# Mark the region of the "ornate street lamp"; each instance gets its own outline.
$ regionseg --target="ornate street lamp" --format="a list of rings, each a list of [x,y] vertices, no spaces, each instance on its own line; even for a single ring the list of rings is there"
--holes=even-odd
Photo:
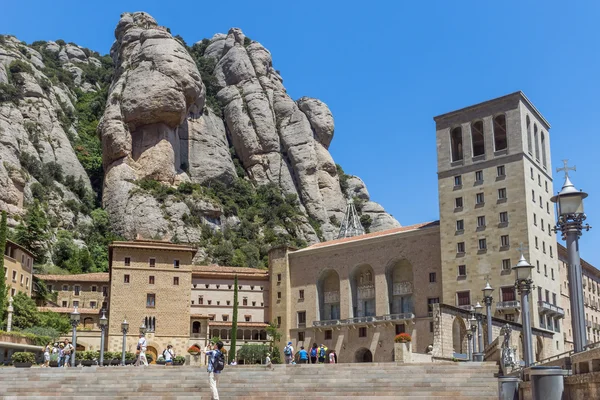
[[[487,280],[486,285],[482,290],[483,294],[483,299],[486,307],[487,327],[487,345],[491,344],[493,336],[492,331],[492,318],[491,307],[493,299],[492,297],[493,289]]]
[[[73,349],[71,353],[71,366],[74,367],[75,365],[76,346],[76,342],[77,338],[76,329],[80,322],[80,314],[78,311],[78,307],[74,307],[74,311],[70,314],[70,320],[72,327],[72,343]]]
[[[125,318],[121,324],[121,330],[123,334],[122,356],[122,364],[124,367],[125,363],[126,343],[126,336],[129,328],[129,324]]]
[[[471,333],[472,343],[472,360],[476,359],[475,358],[476,348],[476,338],[477,324],[477,320],[474,314],[473,314],[469,320]],[[472,311],[474,312],[473,308]]]
[[[145,334],[147,330],[146,326],[145,325],[144,321],[142,321],[142,324],[139,329],[139,333],[141,334]]]
[[[108,321],[108,320],[105,314],[106,310],[103,309],[101,318],[99,319],[99,323],[101,330],[101,338],[100,351],[100,355],[99,366],[103,366],[104,357],[105,339],[105,331]]]
[[[529,302],[529,295],[533,287],[533,281],[531,277],[533,266],[527,262],[523,254],[523,247],[521,244],[521,257],[518,263],[512,268],[515,272],[516,276],[515,286],[519,292],[521,296],[522,322],[522,327],[525,367],[530,366],[533,362],[532,334],[531,329],[531,324]]]
[[[470,330],[470,328],[467,332],[467,337],[468,355],[468,360],[471,361],[473,360],[472,355],[471,344],[472,344],[471,340],[473,336]]]
[[[556,170],[565,172],[565,182],[560,192],[551,198],[552,202],[556,204],[558,217],[557,225],[553,230],[562,232],[562,237],[566,242],[568,258],[568,275],[570,295],[571,317],[573,333],[574,351],[581,352],[587,344],[582,279],[582,269],[580,261],[578,239],[584,230],[588,231],[591,227],[587,224],[583,225],[585,218],[583,201],[589,194],[577,190],[569,179],[568,170],[576,171],[576,167],[568,167],[568,160],[563,160],[564,167]]]
[[[483,341],[482,322],[483,316],[481,312],[483,308],[483,307],[478,301],[475,306],[475,316],[477,320],[477,325],[478,333],[477,331],[478,351],[479,353],[483,354],[484,349],[483,345]]]

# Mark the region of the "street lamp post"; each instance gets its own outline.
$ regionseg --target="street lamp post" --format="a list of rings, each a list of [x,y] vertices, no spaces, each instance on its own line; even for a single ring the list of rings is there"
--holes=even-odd
[[[471,329],[472,345],[472,359],[475,359],[476,347],[476,337],[477,325],[477,321],[474,314],[473,314],[469,320],[470,324],[471,324],[470,329]]]
[[[523,248],[521,245],[521,257],[517,265],[512,268],[516,274],[516,280],[515,285],[521,296],[522,320],[523,348],[525,367],[530,366],[533,362],[532,335],[529,302],[529,295],[533,287],[533,281],[531,277],[533,266],[527,262],[523,254]]]
[[[124,319],[121,325],[121,329],[123,334],[122,356],[122,361],[121,365],[125,366],[126,340],[126,336],[128,331],[129,325],[129,324],[126,319]]]
[[[550,200],[557,205],[558,222],[554,230],[562,232],[562,237],[566,242],[568,258],[568,275],[570,295],[571,318],[573,331],[574,351],[581,352],[587,344],[582,279],[582,269],[580,261],[578,239],[584,230],[589,231],[590,225],[582,225],[586,218],[584,213],[583,200],[589,194],[577,190],[569,179],[569,170],[576,171],[575,167],[568,167],[567,160],[563,160],[564,168],[558,168],[556,172],[565,171],[565,182],[560,192]]]
[[[70,320],[72,327],[72,343],[73,349],[71,355],[71,366],[73,367],[75,366],[76,354],[76,349],[77,343],[76,345],[77,336],[76,329],[79,324],[80,320],[80,314],[78,311],[78,307],[74,307],[74,311],[70,314]]]
[[[493,289],[488,281],[485,286],[483,290],[482,288],[484,302],[486,307],[487,329],[487,345],[491,344],[493,339],[492,326],[492,317],[491,308],[493,299],[492,296]]]
[[[99,366],[103,366],[104,357],[105,339],[105,331],[107,324],[108,320],[105,314],[106,310],[103,309],[101,318],[99,319],[99,323],[101,330],[101,338],[100,351],[100,355]]]
[[[468,360],[471,361],[473,360],[472,355],[471,344],[472,344],[471,340],[473,335],[472,334],[470,330],[467,331],[467,335],[468,355]]]
[[[478,352],[482,354],[484,351],[483,341],[482,322],[483,316],[481,312],[483,308],[483,307],[478,301],[475,307],[475,316],[477,320],[477,327],[478,331],[477,334],[478,348]]]

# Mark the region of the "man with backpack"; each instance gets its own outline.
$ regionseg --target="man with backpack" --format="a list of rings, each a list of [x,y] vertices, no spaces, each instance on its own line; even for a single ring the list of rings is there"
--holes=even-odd
[[[310,363],[313,364],[317,364],[317,362],[318,346],[315,342],[310,350]]]
[[[326,360],[327,352],[327,347],[323,344],[322,343],[320,347],[318,350],[318,359],[320,364],[324,364]]]
[[[172,345],[169,344],[165,350],[163,352],[163,357],[165,362],[165,366],[169,365],[173,365],[173,363],[175,355],[173,350],[172,349]]]
[[[289,364],[292,362],[294,355],[294,350],[292,344],[292,342],[290,341],[284,349],[284,354],[285,364]]]
[[[211,396],[211,400],[219,400],[219,397],[217,387],[218,381],[218,377],[224,368],[225,364],[225,358],[222,352],[223,345],[222,341],[218,341],[213,344],[213,350],[210,350],[210,346],[207,346],[204,352],[209,358],[208,361],[208,366],[207,370],[209,374],[209,383],[212,395]]]

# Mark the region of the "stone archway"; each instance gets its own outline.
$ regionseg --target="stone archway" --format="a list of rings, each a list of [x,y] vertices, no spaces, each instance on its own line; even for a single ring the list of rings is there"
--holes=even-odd
[[[453,351],[454,353],[463,354],[468,354],[467,333],[467,329],[464,320],[460,316],[456,316],[453,322],[452,327]]]
[[[535,358],[535,361],[539,361],[545,358],[544,353],[544,346],[542,338],[540,336],[536,336]]]
[[[355,354],[355,362],[360,363],[368,363],[373,362],[373,356],[370,350],[366,348],[360,348]]]
[[[158,356],[158,353],[155,347],[153,346],[148,346],[147,349],[146,354],[151,354],[152,356],[152,364],[155,364],[156,361]]]
[[[414,313],[413,284],[413,268],[411,263],[405,259],[392,262],[386,269],[386,278],[388,290],[388,314]]]

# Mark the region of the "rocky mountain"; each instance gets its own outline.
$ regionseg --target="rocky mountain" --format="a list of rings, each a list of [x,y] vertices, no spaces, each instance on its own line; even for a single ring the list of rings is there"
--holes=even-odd
[[[353,196],[365,227],[374,231],[400,226],[379,204],[372,202],[362,180],[345,174],[334,162],[328,150],[334,134],[334,119],[326,103],[306,96],[294,101],[286,92],[280,72],[273,67],[271,52],[236,28],[188,47],[182,38],[172,36],[169,29],[161,26],[147,13],[123,13],[115,30],[115,41],[108,57],[63,41],[34,43],[27,45],[10,36],[0,36],[0,187],[0,207],[12,214],[11,226],[27,227],[29,209],[37,206],[48,219],[44,238],[28,240],[57,265],[56,248],[67,247],[81,258],[81,251],[95,252],[89,246],[103,246],[102,242],[90,244],[90,229],[97,225],[123,237],[169,238],[175,241],[195,243],[201,248],[198,261],[255,266],[263,266],[268,247],[285,242],[298,246],[334,238],[346,207],[346,199]]]

